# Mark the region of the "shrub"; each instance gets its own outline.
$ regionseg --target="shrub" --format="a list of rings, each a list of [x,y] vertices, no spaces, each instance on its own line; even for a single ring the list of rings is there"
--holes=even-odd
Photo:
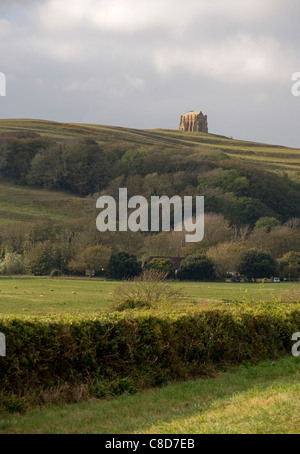
[[[116,303],[112,306],[112,310],[115,311],[124,311],[128,309],[134,309],[138,308],[149,309],[151,306],[151,304],[139,298],[127,298],[117,303]]]
[[[275,260],[271,256],[267,251],[262,250],[255,248],[253,248],[248,250],[242,255],[240,263],[238,266],[238,271],[241,275],[245,275],[250,278],[261,278],[265,277],[268,278],[272,276],[276,275],[277,267]]]
[[[174,277],[175,273],[175,270],[174,265],[171,259],[163,258],[154,258],[148,263],[147,267],[148,269],[152,269],[160,271],[164,273],[167,273],[167,277]]]
[[[178,301],[180,297],[182,297],[180,290],[176,289],[166,281],[168,274],[155,269],[148,270],[144,270],[141,275],[131,279],[117,287],[114,293],[114,297],[118,304],[123,302],[124,304],[119,304],[113,306],[112,310],[123,310],[127,308],[133,308],[132,302],[135,301],[134,307],[141,307],[145,306],[149,308],[154,307],[158,304],[164,302],[172,303]],[[124,309],[120,309],[120,307],[124,307]]]
[[[51,271],[50,276],[51,277],[58,277],[62,275],[62,274],[61,270],[55,269]]]
[[[130,382],[135,390],[163,383],[170,380],[197,377],[209,374],[218,369],[247,362],[252,363],[269,358],[274,359],[291,352],[291,335],[300,330],[300,304],[256,304],[241,306],[237,305],[230,309],[215,309],[181,313],[170,312],[164,314],[153,311],[134,313],[92,314],[88,315],[40,317],[18,317],[9,316],[0,318],[0,332],[5,333],[7,344],[7,356],[0,358],[0,376],[1,398],[11,395],[11,399],[0,402],[0,406],[15,410],[22,406],[23,398],[35,398],[44,403],[43,397],[52,390],[69,389],[87,385],[92,393],[99,396],[107,393],[107,386],[110,382],[114,384],[108,391],[109,393],[132,392]]]
[[[14,252],[12,253],[7,253],[4,260],[0,265],[0,270],[1,274],[6,275],[12,275],[25,274],[26,272],[23,256]]]
[[[291,279],[299,278],[300,274],[300,253],[296,251],[291,251],[287,253],[279,260],[278,261],[279,275],[282,279],[286,278],[287,279]]]
[[[93,273],[98,273],[104,270],[107,265],[111,251],[111,249],[102,245],[98,245],[96,246],[91,246],[86,248],[79,253],[77,257],[69,262],[68,267],[71,271],[82,273],[87,272],[89,277],[91,277]]]
[[[40,242],[33,246],[27,251],[26,250],[25,261],[26,267],[29,273],[40,276],[49,275],[56,266],[54,255],[53,245],[48,241],[42,243]]]
[[[106,277],[113,279],[117,279],[118,280],[131,278],[138,275],[142,272],[141,262],[139,262],[134,254],[129,254],[123,251],[116,253],[111,255],[107,268],[106,273]]]
[[[215,278],[215,268],[213,262],[203,254],[198,255],[192,255],[183,260],[180,267],[178,274],[179,279],[184,280],[200,281],[211,280]]]

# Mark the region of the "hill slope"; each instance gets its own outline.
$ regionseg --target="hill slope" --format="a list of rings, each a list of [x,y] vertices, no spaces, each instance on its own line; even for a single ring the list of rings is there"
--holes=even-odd
[[[206,210],[224,215],[233,225],[254,224],[262,216],[273,216],[284,222],[291,218],[298,217],[300,206],[300,184],[299,180],[300,162],[299,149],[241,141],[211,134],[197,133],[184,133],[173,130],[142,130],[100,125],[62,123],[39,120],[0,120],[0,174],[2,181],[0,188],[0,225],[4,226],[14,222],[29,222],[47,218],[57,222],[96,217],[95,201],[101,192],[118,198],[118,187],[128,187],[128,196],[139,194],[149,199],[152,195],[204,195]]]
[[[48,219],[57,222],[69,221],[95,216],[95,206],[94,201],[90,198],[81,198],[68,194],[38,189],[25,188],[7,183],[0,183],[0,227],[8,225],[17,222],[23,222],[30,223],[35,221]]]
[[[235,157],[247,161],[257,163],[264,168],[271,170],[284,170],[288,172],[300,170],[300,149],[258,143],[238,140],[212,134],[196,133],[188,133],[175,130],[143,130],[119,127],[88,124],[81,124],[63,123],[41,120],[10,119],[6,120],[0,120],[0,134],[6,132],[33,132],[56,139],[87,138],[95,139],[100,144],[127,142],[139,145],[161,145],[165,147],[179,148],[186,147],[195,147],[203,145],[221,150],[229,156]]]

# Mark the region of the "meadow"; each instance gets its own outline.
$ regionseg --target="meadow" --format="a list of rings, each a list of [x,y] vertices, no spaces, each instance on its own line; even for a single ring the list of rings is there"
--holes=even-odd
[[[59,222],[70,221],[76,219],[91,217],[95,218],[95,210],[93,201],[89,198],[81,198],[60,192],[33,189],[6,183],[0,183],[0,227],[15,223],[31,223],[36,221],[45,219]]]
[[[53,313],[100,312],[109,310],[114,301],[113,293],[116,287],[122,285],[122,282],[100,280],[96,278],[92,279],[72,278],[26,277],[0,277],[0,314],[31,315],[40,315]],[[250,283],[210,282],[180,282],[176,281],[171,283],[176,289],[181,290],[182,296],[177,306],[188,305],[196,305],[200,304],[205,308],[221,304],[229,304],[233,302],[252,301],[260,300],[265,301],[275,300],[280,298],[285,299],[287,295],[298,297],[298,293],[300,289],[299,283]]]

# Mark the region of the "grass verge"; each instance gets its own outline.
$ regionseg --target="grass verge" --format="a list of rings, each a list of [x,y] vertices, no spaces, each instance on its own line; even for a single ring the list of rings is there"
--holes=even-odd
[[[5,434],[71,433],[122,434],[130,433],[171,434],[230,434],[292,434],[299,433],[300,421],[300,358],[290,356],[277,361],[266,361],[251,367],[239,366],[234,373],[226,373],[214,378],[202,379],[175,384],[130,395],[124,394],[116,398],[90,401],[83,403],[37,408],[23,415],[17,414],[1,414],[0,419],[0,433]]]

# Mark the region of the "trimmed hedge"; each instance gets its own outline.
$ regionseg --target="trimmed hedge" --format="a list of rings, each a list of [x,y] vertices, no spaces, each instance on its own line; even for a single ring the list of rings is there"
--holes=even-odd
[[[187,313],[165,314],[152,311],[108,314],[19,318],[9,316],[0,318],[0,331],[6,335],[7,357],[0,357],[0,386],[2,397],[10,393],[14,395],[22,396],[29,392],[42,393],[49,389],[63,385],[87,384],[91,395],[104,396],[108,385],[112,394],[140,389],[174,380],[207,375],[217,368],[243,363],[252,363],[269,358],[277,358],[290,352],[292,344],[291,337],[293,333],[300,330],[300,306],[290,305],[266,306],[260,305],[230,309],[217,309]]]

